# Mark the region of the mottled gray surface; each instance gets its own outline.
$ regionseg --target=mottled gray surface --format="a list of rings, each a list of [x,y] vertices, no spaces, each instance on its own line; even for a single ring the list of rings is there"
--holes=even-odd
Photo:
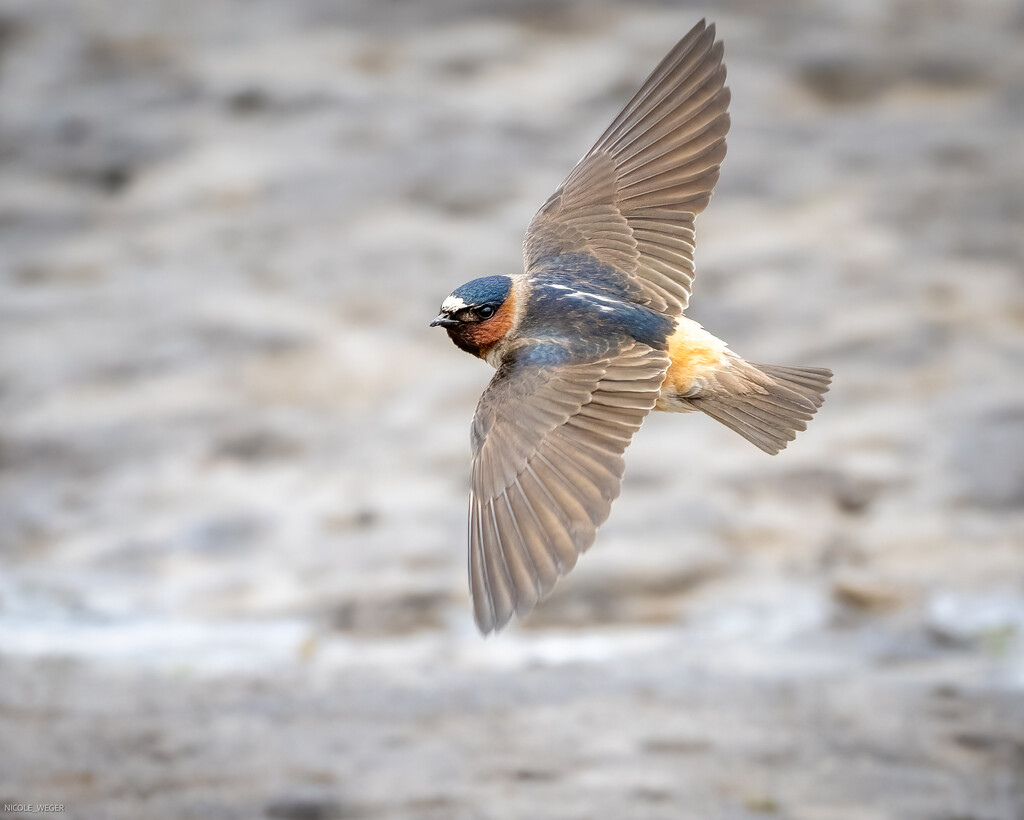
[[[0,19],[0,802],[65,804],[65,817],[737,818],[1019,820],[1024,816],[1024,52],[1024,11],[1011,0],[717,4],[322,0],[104,3],[97,0],[8,0]],[[478,275],[515,271],[525,223],[662,55],[703,14],[718,22],[734,96],[730,150],[715,199],[700,220],[693,316],[754,361],[832,366],[836,384],[810,430],[774,459],[704,417],[652,416],[630,449],[623,493],[591,553],[526,622],[485,643],[474,634],[466,598],[463,537],[470,414],[490,372],[426,326],[451,288]]]

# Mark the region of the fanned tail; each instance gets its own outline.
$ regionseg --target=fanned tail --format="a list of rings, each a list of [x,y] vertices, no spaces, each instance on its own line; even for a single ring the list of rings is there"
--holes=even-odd
[[[832,378],[832,372],[824,368],[816,368],[766,365],[741,362],[737,389],[715,391],[710,394],[696,396],[690,400],[693,406],[741,435],[765,452],[773,455],[784,449],[797,433],[806,429],[807,423],[822,404]]]

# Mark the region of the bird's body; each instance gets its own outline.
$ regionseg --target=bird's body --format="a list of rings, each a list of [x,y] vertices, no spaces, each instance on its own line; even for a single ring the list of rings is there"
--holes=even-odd
[[[470,583],[477,623],[484,634],[531,610],[590,545],[620,488],[625,448],[649,411],[704,411],[772,455],[785,447],[821,404],[832,373],[824,369],[754,365],[738,356],[723,342],[684,315],[693,276],[694,216],[705,208],[725,154],[729,98],[720,44],[703,21],[677,44],[591,150],[533,218],[524,243],[525,273],[481,278],[459,287],[446,299],[434,324],[444,326],[457,346],[487,361],[498,371],[481,398],[472,426],[473,472],[469,519]]]

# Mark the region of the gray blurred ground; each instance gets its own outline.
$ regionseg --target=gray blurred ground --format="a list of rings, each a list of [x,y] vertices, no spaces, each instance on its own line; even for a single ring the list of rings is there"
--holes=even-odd
[[[301,2],[7,0],[0,9],[0,811],[4,804],[60,803],[72,818],[719,818],[1020,820],[1024,803],[1024,8],[1009,0],[789,3]],[[811,429],[774,460],[706,418],[652,416],[630,450],[624,491],[592,552],[527,621],[484,643],[473,631],[465,591],[464,527],[469,415],[490,371],[426,327],[446,293],[474,276],[517,270],[524,225],[661,56],[704,14],[724,37],[734,101],[730,151],[714,202],[698,222],[698,279],[692,315],[754,361],[832,366],[836,385]]]

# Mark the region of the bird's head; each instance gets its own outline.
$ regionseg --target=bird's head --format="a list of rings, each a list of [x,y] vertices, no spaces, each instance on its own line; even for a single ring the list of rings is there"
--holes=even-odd
[[[459,287],[443,301],[440,312],[430,325],[444,327],[452,340],[459,348],[484,359],[497,342],[504,338],[513,325],[515,317],[515,298],[512,279],[507,276],[489,276],[471,281]]]

